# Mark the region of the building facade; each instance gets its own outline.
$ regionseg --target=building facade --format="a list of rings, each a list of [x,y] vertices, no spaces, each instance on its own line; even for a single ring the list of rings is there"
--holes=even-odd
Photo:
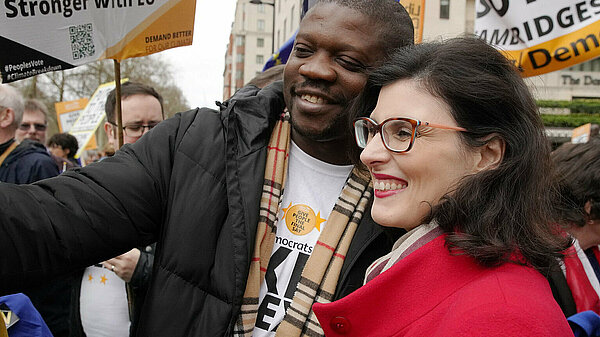
[[[240,88],[262,71],[264,65],[271,56],[273,51],[277,51],[287,40],[293,36],[299,25],[302,4],[302,0],[267,0],[263,1],[237,0],[235,18],[231,30],[230,39],[225,56],[223,99],[227,99]]]
[[[265,0],[263,5],[252,4],[249,0],[238,0],[235,19],[226,56],[224,98],[227,98],[262,70],[264,63],[269,59],[272,37],[274,37],[274,50],[276,51],[298,30],[303,0]],[[561,100],[569,100],[581,98],[600,98],[600,57],[570,68],[539,76],[531,77],[526,80],[536,99]],[[410,7],[411,14],[416,14],[424,9],[423,41],[431,41],[474,33],[475,0],[425,0],[425,9]],[[273,27],[273,17],[276,22]],[[315,1],[309,0],[309,4]]]

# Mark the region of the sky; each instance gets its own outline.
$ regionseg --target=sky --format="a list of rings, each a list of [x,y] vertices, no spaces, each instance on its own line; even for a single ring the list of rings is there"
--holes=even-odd
[[[222,101],[223,87],[223,77],[225,54],[235,12],[236,0],[196,0],[196,7],[193,42],[191,46],[180,47],[164,51],[160,53],[171,65],[176,83],[186,98],[190,107],[215,107],[215,100]]]

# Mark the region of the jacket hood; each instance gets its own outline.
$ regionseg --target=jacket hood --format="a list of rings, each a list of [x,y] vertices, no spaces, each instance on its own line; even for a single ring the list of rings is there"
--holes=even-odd
[[[22,157],[29,154],[34,153],[43,153],[49,155],[44,145],[40,143],[27,139],[25,139],[12,151],[5,161],[6,164],[10,164],[18,160]]]

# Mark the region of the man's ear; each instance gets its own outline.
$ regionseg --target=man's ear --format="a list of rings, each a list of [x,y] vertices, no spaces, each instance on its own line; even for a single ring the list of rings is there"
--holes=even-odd
[[[0,128],[6,128],[13,124],[15,116],[14,110],[10,108],[7,108],[3,110],[5,111],[0,112]]]
[[[504,156],[505,150],[505,141],[498,134],[493,134],[481,139],[487,143],[480,147],[475,150],[478,154],[475,164],[475,170],[478,172],[490,169],[493,169],[498,167],[502,161]]]
[[[114,133],[114,128],[112,124],[108,122],[105,122],[104,125],[104,130],[107,137],[108,138],[114,138],[113,131]]]
[[[591,202],[589,200],[584,204],[584,208],[586,223],[586,225],[589,225],[594,224],[595,220],[591,218],[592,206]]]
[[[108,122],[105,122],[104,125],[104,130],[110,144],[114,146],[114,142],[115,136],[114,132],[115,130],[114,125]]]
[[[111,138],[112,137],[111,134],[112,130],[111,125],[109,122],[105,122],[104,125],[104,130],[107,137],[107,138]]]
[[[584,210],[587,215],[589,215],[591,212],[591,203],[588,199],[584,205]]]

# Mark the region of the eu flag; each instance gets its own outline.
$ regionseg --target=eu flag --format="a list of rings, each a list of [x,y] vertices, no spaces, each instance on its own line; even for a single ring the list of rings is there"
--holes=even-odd
[[[297,30],[293,36],[282,45],[278,51],[271,56],[264,66],[262,72],[276,65],[285,64],[289,57],[292,50],[295,39],[297,32]]]

